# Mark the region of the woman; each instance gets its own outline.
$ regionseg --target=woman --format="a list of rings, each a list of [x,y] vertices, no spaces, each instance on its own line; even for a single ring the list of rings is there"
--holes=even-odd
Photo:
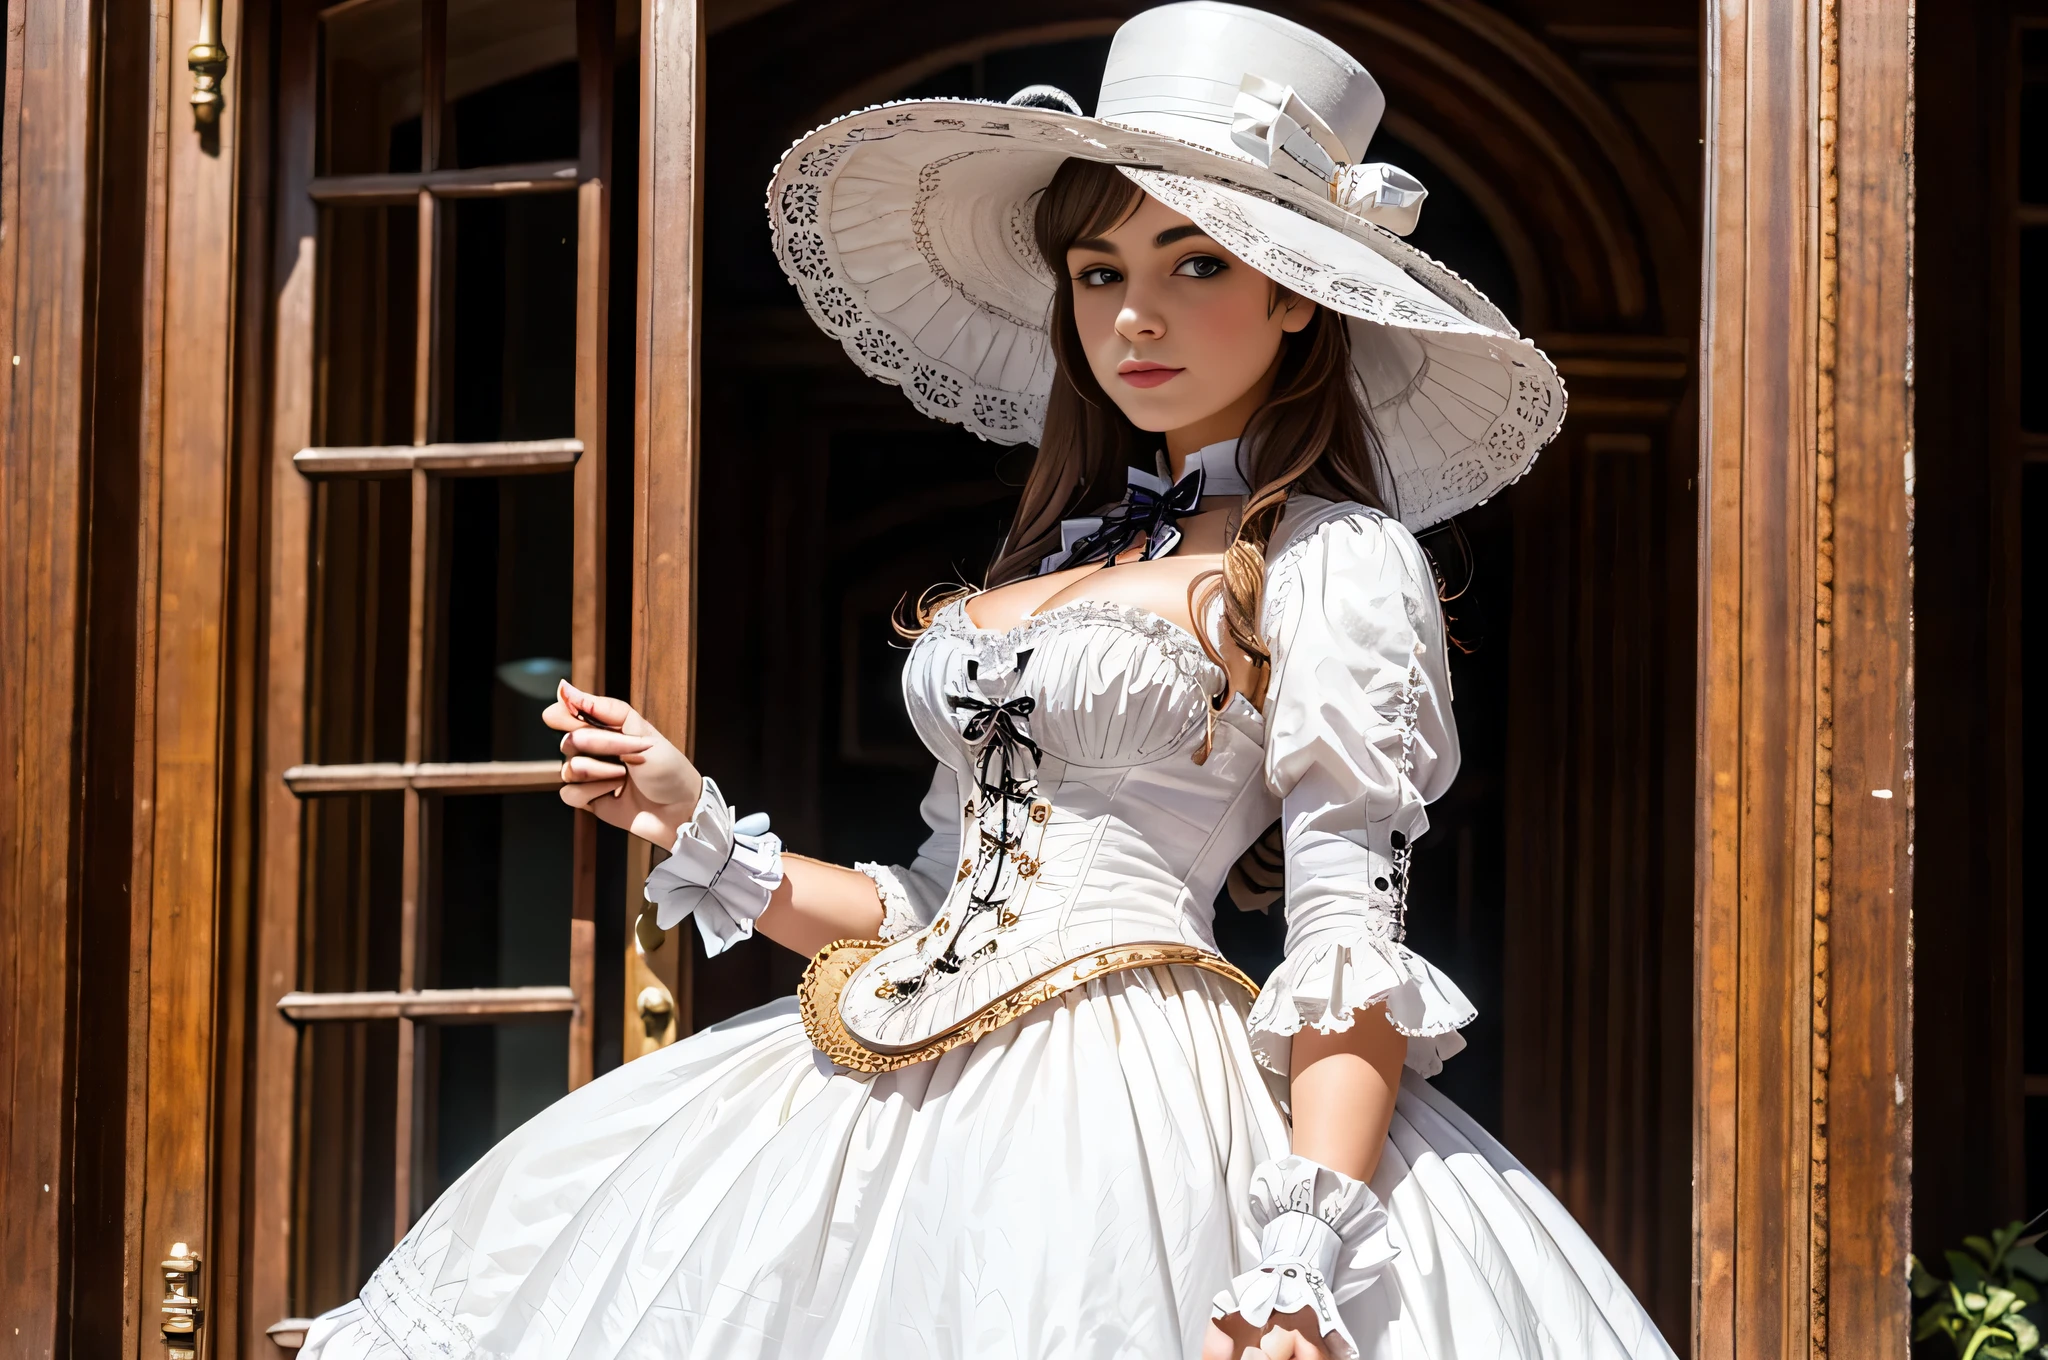
[[[563,734],[565,799],[674,852],[647,884],[664,929],[693,913],[711,953],[755,931],[814,958],[800,991],[594,1081],[517,1131],[446,1193],[350,1304],[314,1326],[314,1356],[1238,1357],[1669,1356],[1650,1321],[1563,1209],[1500,1147],[1423,1081],[1457,1050],[1473,1009],[1452,982],[1401,944],[1408,853],[1457,766],[1441,610],[1414,530],[1466,509],[1523,473],[1564,414],[1555,370],[1474,290],[1404,244],[1424,191],[1392,166],[1357,164],[1385,103],[1360,65],[1306,29],[1254,11],[1200,0],[1140,14],[1117,34],[1095,120],[1043,87],[1002,105],[933,100],[852,114],[797,143],[769,188],[778,253],[812,313],[860,365],[934,415],[1039,451],[989,586],[925,609],[905,666],[905,701],[939,768],[922,809],[931,833],[913,865],[837,867],[787,854],[624,702],[563,687],[546,720]],[[1261,988],[1219,956],[1209,907],[1239,856],[1277,819],[1285,859],[1286,959]]]

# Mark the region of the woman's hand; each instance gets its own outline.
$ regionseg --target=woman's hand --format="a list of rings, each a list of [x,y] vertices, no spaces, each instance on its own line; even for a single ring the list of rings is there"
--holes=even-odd
[[[692,818],[704,784],[701,774],[681,752],[627,703],[615,698],[585,694],[564,681],[558,685],[557,700],[544,711],[543,719],[549,727],[565,733],[559,746],[563,755],[561,799],[571,807],[588,809],[601,819],[668,850],[681,826]]]
[[[1273,1314],[1264,1328],[1255,1328],[1236,1313],[1212,1321],[1204,1342],[1201,1360],[1328,1360],[1329,1353],[1321,1344],[1322,1333],[1312,1309],[1302,1309],[1290,1314]]]

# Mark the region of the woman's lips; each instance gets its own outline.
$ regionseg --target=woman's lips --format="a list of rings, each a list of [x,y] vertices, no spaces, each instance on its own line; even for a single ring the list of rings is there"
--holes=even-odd
[[[1137,388],[1153,388],[1162,385],[1182,373],[1184,369],[1146,362],[1126,361],[1119,365],[1118,374],[1122,380]]]

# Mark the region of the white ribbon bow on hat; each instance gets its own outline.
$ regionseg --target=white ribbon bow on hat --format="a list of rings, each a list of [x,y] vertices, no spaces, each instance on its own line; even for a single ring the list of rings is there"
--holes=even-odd
[[[1327,123],[1288,86],[1257,75],[1244,75],[1233,109],[1232,141],[1274,172],[1299,185],[1327,195],[1333,204],[1404,237],[1415,228],[1427,190],[1414,176],[1386,163],[1351,164],[1351,154]]]

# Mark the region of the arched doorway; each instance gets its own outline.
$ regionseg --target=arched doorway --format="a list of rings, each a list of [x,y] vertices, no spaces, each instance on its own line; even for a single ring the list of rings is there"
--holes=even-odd
[[[1527,30],[1474,3],[1293,6],[1290,10],[1364,59],[1388,91],[1390,114],[1371,154],[1415,170],[1433,190],[1416,242],[1475,280],[1557,359],[1572,390],[1573,418],[1527,480],[1430,543],[1462,595],[1451,608],[1469,651],[1455,660],[1466,769],[1418,849],[1413,939],[1466,984],[1483,1012],[1471,1044],[1438,1083],[1497,1131],[1580,1217],[1673,1337],[1688,1330],[1694,409],[1689,398],[1697,319],[1697,241],[1679,192],[1697,149],[1650,146],[1639,118]],[[1028,82],[1055,82],[1091,105],[1109,32],[1136,6],[1072,3],[1035,7],[1028,27],[1006,9],[918,11],[797,0],[714,27],[709,47],[698,749],[736,801],[771,808],[790,843],[840,860],[908,855],[930,766],[900,716],[887,615],[899,599],[940,581],[979,579],[1029,450],[1004,451],[923,419],[896,393],[865,380],[803,314],[768,250],[758,189],[788,142],[841,111],[890,98],[942,95],[1001,98]],[[700,1025],[791,989],[802,961],[759,943],[692,969],[690,1011]],[[1611,49],[1672,42],[1663,31],[1602,34]],[[1669,82],[1697,97],[1690,65]]]

